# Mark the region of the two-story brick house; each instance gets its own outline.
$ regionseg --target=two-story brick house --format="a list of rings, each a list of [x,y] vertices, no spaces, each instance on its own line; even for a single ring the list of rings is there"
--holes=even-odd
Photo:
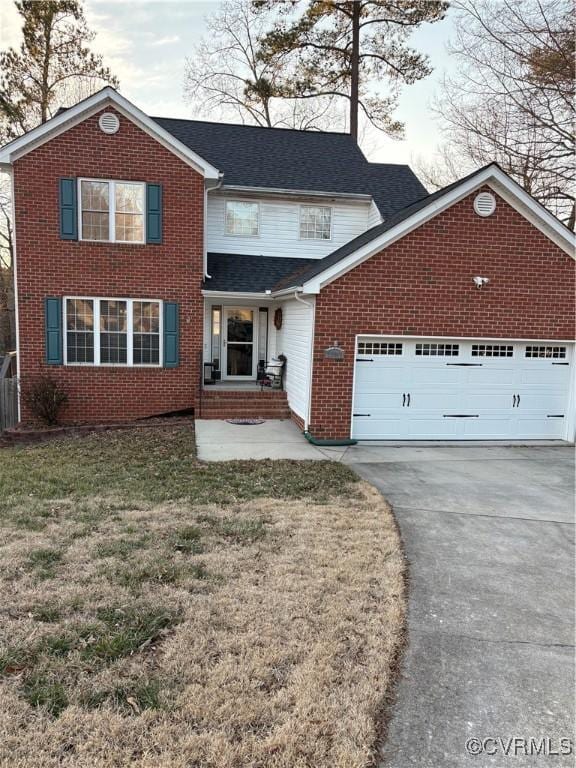
[[[118,420],[192,409],[202,417],[288,413],[316,438],[401,439],[574,438],[574,247],[573,234],[493,164],[430,196],[407,166],[369,163],[350,136],[148,117],[111,88],[106,88],[1,149],[0,164],[13,174],[19,374],[23,391],[39,373],[51,372],[70,396],[62,418],[69,422]],[[285,393],[261,392],[256,385],[259,368],[280,352],[286,356]],[[218,384],[203,388],[203,364],[210,363]],[[30,419],[22,400],[22,419]]]

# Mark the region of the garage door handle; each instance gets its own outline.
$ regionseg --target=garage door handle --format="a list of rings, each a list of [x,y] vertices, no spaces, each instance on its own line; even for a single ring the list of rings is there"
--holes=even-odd
[[[446,363],[447,366],[466,367],[481,367],[484,365],[481,363]]]
[[[551,415],[547,415],[547,418],[564,418],[564,414],[553,414]]]
[[[360,413],[354,413],[353,416],[356,417],[370,417],[371,415],[372,414]]]
[[[477,418],[480,416],[477,414],[444,414],[443,417],[446,418]]]
[[[410,407],[411,396],[410,393],[408,393],[407,398],[407,407]]]
[[[405,407],[406,403],[406,395],[407,394],[403,393],[403,401],[402,406]]]
[[[360,358],[356,358],[356,362],[374,362],[374,360],[372,359]]]

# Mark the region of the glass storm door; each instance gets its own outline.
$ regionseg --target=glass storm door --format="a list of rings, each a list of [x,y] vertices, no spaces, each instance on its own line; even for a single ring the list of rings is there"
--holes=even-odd
[[[226,308],[225,313],[225,334],[223,340],[226,364],[225,371],[227,378],[251,378],[255,377],[254,324],[254,310],[246,308]]]

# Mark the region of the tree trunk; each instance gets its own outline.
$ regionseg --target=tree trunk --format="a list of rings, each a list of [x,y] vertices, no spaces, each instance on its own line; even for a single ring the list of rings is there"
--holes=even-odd
[[[360,33],[360,15],[361,5],[359,0],[353,1],[352,26],[352,42],[351,65],[350,107],[350,133],[356,141],[358,138],[358,119],[359,97],[359,55]]]
[[[41,93],[40,103],[41,117],[41,123],[43,124],[49,119],[49,84],[50,62],[52,51],[52,46],[51,39],[54,14],[49,11],[43,19],[44,39],[44,43],[45,47],[42,70],[42,80],[40,85]]]

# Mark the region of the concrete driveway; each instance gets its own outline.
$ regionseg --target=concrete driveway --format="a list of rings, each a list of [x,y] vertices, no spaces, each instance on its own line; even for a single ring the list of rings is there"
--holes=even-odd
[[[541,750],[562,752],[561,738],[573,738],[574,706],[574,449],[567,447],[386,447],[360,445],[347,451],[343,459],[380,490],[393,506],[399,523],[410,567],[409,643],[403,662],[401,678],[382,758],[382,768],[451,768],[497,766],[574,766],[574,756],[528,756],[523,753],[535,748],[518,741],[511,746],[509,739],[536,739]],[[485,742],[486,750],[478,757],[466,752],[466,741],[472,738],[503,740]]]

